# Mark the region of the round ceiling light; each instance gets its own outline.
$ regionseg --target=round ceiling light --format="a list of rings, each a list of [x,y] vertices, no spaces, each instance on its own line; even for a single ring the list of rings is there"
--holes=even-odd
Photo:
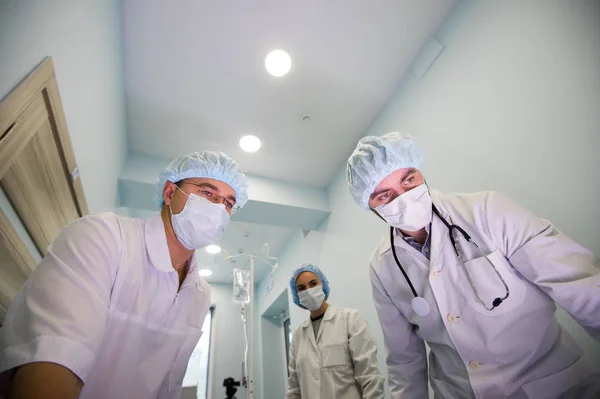
[[[200,269],[199,271],[199,275],[203,277],[208,277],[212,275],[214,273],[209,269]]]
[[[213,254],[217,254],[221,252],[221,248],[220,246],[215,244],[210,244],[212,245],[208,245],[205,249],[208,253]]]
[[[253,135],[247,135],[243,137],[242,137],[239,142],[240,147],[246,152],[252,153],[258,151],[261,147],[262,144],[260,139],[257,137]]]
[[[286,75],[291,69],[291,59],[288,53],[282,50],[274,50],[268,54],[265,60],[265,66],[267,70],[270,74],[274,76],[279,77]]]

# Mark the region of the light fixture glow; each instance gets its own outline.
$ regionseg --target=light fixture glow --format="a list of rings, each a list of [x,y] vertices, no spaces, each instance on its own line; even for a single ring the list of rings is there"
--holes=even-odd
[[[214,273],[209,269],[200,269],[199,271],[199,275],[203,277],[208,277],[212,275]]]
[[[217,254],[221,252],[221,248],[220,246],[215,244],[210,244],[212,245],[208,245],[205,249],[208,253],[213,254]]]
[[[258,151],[261,147],[262,144],[260,139],[257,137],[253,135],[247,135],[243,137],[242,137],[239,142],[240,147],[246,152],[252,153]]]
[[[278,77],[284,76],[290,71],[291,67],[291,58],[288,53],[282,50],[274,50],[268,54],[265,60],[265,66],[268,72],[272,75]]]

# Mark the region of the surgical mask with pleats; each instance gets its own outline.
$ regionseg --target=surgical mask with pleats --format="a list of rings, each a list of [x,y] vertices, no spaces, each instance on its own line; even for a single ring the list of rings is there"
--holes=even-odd
[[[321,285],[319,285],[312,288],[304,290],[305,291],[298,292],[300,303],[310,311],[315,311],[319,309],[323,303],[325,299],[325,294]]]
[[[406,231],[417,231],[426,226],[432,221],[432,200],[427,185],[424,183],[400,195],[390,202],[376,207],[375,210],[390,226]]]
[[[218,241],[222,236],[230,220],[230,216],[226,209],[224,204],[216,204],[204,198],[192,193],[188,194],[177,188],[189,198],[180,214],[173,214],[170,205],[172,223],[175,234],[182,245],[189,250],[194,250],[199,249],[207,245]]]

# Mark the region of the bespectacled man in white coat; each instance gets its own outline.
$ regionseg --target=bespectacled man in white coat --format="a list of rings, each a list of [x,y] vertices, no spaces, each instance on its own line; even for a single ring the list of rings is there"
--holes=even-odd
[[[393,131],[380,137],[369,136],[360,140],[347,165],[347,180],[351,194],[358,205],[376,214],[388,224],[388,229],[370,260],[372,291],[386,343],[389,383],[393,399],[426,399],[428,377],[425,342],[431,347],[429,362],[429,381],[437,398],[536,398],[594,398],[600,396],[600,372],[583,358],[583,351],[555,319],[556,302],[596,339],[600,341],[600,261],[592,253],[563,234],[548,221],[541,219],[498,192],[482,192],[466,194],[446,194],[428,188],[421,172],[422,154],[410,136]]]
[[[143,398],[178,399],[189,358],[202,333],[201,329],[210,305],[210,287],[198,274],[194,251],[218,240],[222,235],[234,209],[241,207],[248,201],[246,178],[235,161],[220,152],[204,151],[177,158],[161,173],[156,186],[161,213],[147,220],[129,218],[110,213],[85,216],[65,228],[49,248],[48,252],[9,307],[0,335],[0,397],[24,399],[108,399]]]

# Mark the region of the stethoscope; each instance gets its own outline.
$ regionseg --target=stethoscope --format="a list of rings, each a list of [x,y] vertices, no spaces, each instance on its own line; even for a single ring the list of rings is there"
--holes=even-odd
[[[490,311],[499,306],[505,300],[509,297],[510,291],[505,281],[494,265],[464,229],[457,225],[448,223],[441,215],[435,205],[432,205],[434,213],[438,216],[447,228],[449,232],[449,236],[457,256],[467,276],[467,278],[473,290],[480,302],[486,310]],[[465,265],[453,234],[455,229],[464,237],[466,241],[473,245],[480,254],[493,269],[505,288],[505,296],[502,298],[498,297],[493,300],[491,306],[487,306],[478,291]],[[394,243],[394,233],[395,227],[390,227],[390,236],[392,252],[396,263],[404,276],[410,287],[414,297],[411,303],[413,311],[420,316],[425,316],[429,314],[430,310],[429,303],[422,297],[418,295],[413,285],[398,259]]]

